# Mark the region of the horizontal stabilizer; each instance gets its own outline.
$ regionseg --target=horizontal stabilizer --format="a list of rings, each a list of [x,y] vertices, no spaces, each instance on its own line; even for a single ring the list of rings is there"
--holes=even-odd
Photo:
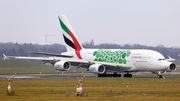
[[[68,55],[64,55],[60,54],[50,53],[38,52],[33,52],[30,54],[36,54],[45,55],[54,56],[63,57],[72,58],[74,56]]]
[[[165,59],[169,62],[175,61],[175,59],[174,59],[169,56],[168,55],[169,59]]]

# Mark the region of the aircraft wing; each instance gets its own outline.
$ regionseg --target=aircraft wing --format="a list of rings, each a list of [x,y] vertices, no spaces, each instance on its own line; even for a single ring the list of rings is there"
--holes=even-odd
[[[90,65],[97,64],[101,64],[105,66],[106,68],[106,70],[113,71],[125,71],[130,69],[133,67],[129,64],[123,64],[109,63],[105,62],[91,61],[84,60],[73,58],[56,57],[30,57],[14,56],[7,56],[4,54],[3,53],[4,59],[4,60],[7,59],[11,58],[14,59],[18,59],[33,60],[41,60],[45,63],[50,63],[52,64],[58,61],[66,61],[71,63],[71,65],[76,66],[78,68],[80,67],[88,69]]]
[[[3,53],[4,59],[4,60],[9,59],[19,59],[32,60],[36,60],[49,61],[57,61],[55,62],[59,61],[63,61],[61,60],[70,62],[75,63],[84,63],[88,64],[88,61],[84,60],[77,59],[73,58],[69,58],[59,57],[30,57],[16,56],[7,56],[4,54]]]
[[[5,60],[10,58],[13,59],[22,59],[35,60],[54,60],[52,58],[46,57],[29,57],[15,56],[7,56],[4,54],[3,53],[4,59]]]

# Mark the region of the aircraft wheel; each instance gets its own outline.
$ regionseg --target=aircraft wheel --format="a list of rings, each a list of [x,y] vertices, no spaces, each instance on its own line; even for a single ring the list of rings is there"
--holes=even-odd
[[[130,74],[128,72],[127,74],[127,78],[130,78]]]
[[[118,74],[113,74],[113,77],[118,77]]]
[[[129,74],[129,77],[132,78],[132,74]]]
[[[118,74],[119,79],[121,76],[121,74]]]
[[[101,73],[102,77],[107,77],[107,74],[102,74]]]
[[[162,78],[162,75],[158,75],[157,78]]]
[[[132,74],[127,74],[129,73],[125,74],[124,73],[124,78],[131,78],[132,76]]]
[[[111,75],[109,74],[107,74],[107,77],[111,77]]]

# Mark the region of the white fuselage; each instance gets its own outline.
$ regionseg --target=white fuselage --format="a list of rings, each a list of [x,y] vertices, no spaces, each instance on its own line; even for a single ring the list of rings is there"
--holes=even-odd
[[[120,50],[116,49],[82,49],[80,52],[80,54],[83,60],[92,61],[106,62],[111,63],[118,64],[122,64],[126,65],[127,64],[132,66],[134,68],[132,68],[126,71],[128,72],[145,71],[161,71],[166,70],[169,66],[171,62],[166,61],[163,55],[158,52],[151,50],[139,50],[141,49],[134,50],[124,49]],[[74,57],[78,58],[74,52],[70,54],[72,55],[73,53]],[[125,72],[120,70],[119,70],[119,72]],[[95,52],[100,54],[96,54],[95,56]],[[126,56],[123,56],[123,54],[126,54]],[[120,52],[122,53],[117,53]],[[127,55],[128,54],[130,55]],[[100,56],[97,56],[98,55]]]

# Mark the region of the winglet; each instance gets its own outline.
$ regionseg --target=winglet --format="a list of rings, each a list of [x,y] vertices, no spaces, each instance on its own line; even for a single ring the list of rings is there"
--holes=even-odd
[[[7,56],[4,54],[3,53],[4,60],[7,59]]]

